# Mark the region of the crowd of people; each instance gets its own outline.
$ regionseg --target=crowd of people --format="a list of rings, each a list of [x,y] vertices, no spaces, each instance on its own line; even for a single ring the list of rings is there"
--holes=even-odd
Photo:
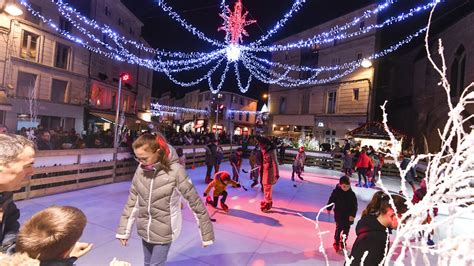
[[[134,222],[143,245],[145,265],[164,265],[172,242],[179,236],[181,223],[181,200],[186,200],[197,219],[203,247],[213,244],[215,237],[211,219],[205,204],[217,208],[219,202],[224,211],[230,210],[225,201],[228,195],[226,186],[242,187],[240,176],[242,169],[242,148],[236,149],[230,157],[232,174],[221,170],[219,166],[223,159],[223,153],[218,142],[207,134],[205,142],[207,172],[204,180],[208,185],[203,194],[205,198],[204,203],[185,170],[185,156],[181,148],[176,150],[160,133],[151,134],[147,133],[138,137],[132,144],[135,157],[139,164],[131,184],[129,196],[120,219],[116,237],[123,246],[127,246]],[[20,188],[25,177],[32,174],[35,151],[41,145],[49,145],[45,138],[39,137],[44,143],[35,143],[20,135],[1,133],[0,138],[0,202],[3,213],[0,230],[1,261],[17,261],[10,265],[21,265],[18,261],[28,261],[34,264],[25,265],[73,265],[76,260],[91,250],[92,244],[78,242],[86,224],[87,218],[81,210],[67,206],[53,206],[45,209],[34,215],[20,227],[18,220],[20,213],[13,200],[13,192]],[[357,265],[363,260],[370,265],[377,265],[385,258],[385,244],[390,230],[397,228],[400,216],[407,210],[404,198],[397,194],[389,195],[379,190],[374,196],[363,212],[356,228],[357,238],[352,247],[351,256]],[[345,174],[332,192],[328,202],[328,211],[334,209],[336,228],[334,238],[334,247],[337,252],[345,247],[351,224],[355,221],[357,213],[357,199],[351,188],[350,176],[353,165],[357,168],[359,175],[363,177],[367,170],[377,172],[376,164],[370,159],[375,153],[371,147],[363,147],[357,156],[357,151],[351,152],[351,147],[346,145],[343,150],[345,158],[351,158],[351,165],[344,168]],[[279,179],[279,164],[277,156],[277,140],[261,136],[257,136],[252,139],[257,143],[250,153],[248,172],[253,182],[252,188],[260,184],[263,196],[260,206],[261,211],[267,213],[273,208],[273,187]],[[293,181],[295,173],[302,180],[306,155],[302,146],[295,157],[293,164]],[[426,190],[416,190],[417,201],[426,194]],[[128,265],[114,259],[110,265]],[[392,199],[395,205],[389,204]]]

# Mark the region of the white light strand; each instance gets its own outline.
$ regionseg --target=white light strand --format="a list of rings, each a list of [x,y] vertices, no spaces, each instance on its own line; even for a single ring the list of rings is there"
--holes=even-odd
[[[286,13],[282,19],[277,22],[273,28],[269,30],[266,34],[261,37],[256,41],[249,44],[249,46],[254,47],[258,46],[263,42],[267,40],[276,33],[282,28],[283,28],[287,21],[296,13],[297,13],[306,1],[307,0],[296,0],[294,4],[292,6],[289,12]]]
[[[255,47],[243,46],[242,49],[245,50],[250,50],[254,52],[270,52],[285,51],[295,49],[307,48],[316,45],[332,43],[336,40],[340,41],[341,40],[349,39],[355,37],[368,33],[376,29],[380,29],[386,26],[401,22],[417,14],[428,10],[441,0],[436,0],[424,5],[412,8],[406,13],[402,13],[397,16],[393,16],[378,24],[372,24],[368,26],[351,33],[343,32],[337,35],[328,37],[328,34],[325,32],[314,36],[305,40],[300,40],[295,43],[280,44],[268,46],[261,46]]]
[[[206,37],[204,33],[203,33],[180,17],[177,13],[173,11],[171,7],[166,4],[164,0],[155,0],[155,1],[162,10],[168,13],[168,15],[176,21],[180,23],[182,27],[183,27],[194,35],[198,37],[198,38],[207,42],[215,46],[221,47],[225,47],[227,45],[226,44],[216,40]]]
[[[243,93],[246,93],[248,90],[250,86],[252,79],[252,75],[249,75],[249,76],[246,87],[243,87],[241,83],[240,74],[238,67],[238,63],[236,62],[234,62],[234,71],[235,75],[239,90]]]
[[[209,88],[212,94],[217,94],[221,89],[224,83],[226,75],[229,69],[229,65],[230,63],[231,62],[227,61],[226,67],[220,78],[220,80],[219,84],[218,84],[216,89],[214,89],[214,87],[212,84],[212,79],[210,75],[208,77],[208,82]]]
[[[210,113],[206,110],[203,110],[190,108],[178,107],[174,106],[162,105],[158,103],[151,103],[151,109],[157,112],[168,112],[185,113],[189,113],[198,114],[207,115]]]

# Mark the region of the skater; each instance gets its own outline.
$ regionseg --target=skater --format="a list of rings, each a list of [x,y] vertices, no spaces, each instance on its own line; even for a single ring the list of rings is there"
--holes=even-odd
[[[237,182],[239,182],[239,178],[241,165],[242,161],[242,153],[243,151],[241,147],[237,148],[235,152],[233,152],[230,158],[230,163],[232,168],[233,174],[233,175],[232,179]]]
[[[128,199],[123,211],[117,231],[116,237],[125,247],[131,235],[131,231],[135,220],[137,221],[137,230],[143,245],[145,265],[165,265],[171,244],[179,235],[182,222],[181,210],[179,206],[179,195],[183,196],[187,201],[199,225],[202,243],[204,247],[213,244],[214,238],[213,227],[208,212],[191,181],[184,167],[179,164],[177,154],[173,147],[168,144],[163,136],[157,133],[157,135],[149,134],[142,134],[133,144],[133,149],[137,159],[140,163],[133,178]]]
[[[250,171],[250,178],[254,182],[250,185],[253,189],[258,183],[259,176],[260,170],[259,166],[260,167],[262,159],[262,154],[260,150],[258,145],[256,145],[254,149],[251,152],[249,158],[249,162],[251,170]]]
[[[346,176],[351,177],[352,177],[353,163],[353,158],[352,154],[350,150],[346,150],[345,153],[345,154],[342,159],[343,161],[343,171]]]
[[[279,177],[279,173],[277,157],[275,148],[272,144],[271,141],[264,137],[259,136],[257,139],[259,145],[262,152],[262,160],[260,170],[261,181],[263,189],[264,197],[264,201],[261,202],[261,212],[269,212],[272,206],[272,186],[278,181]]]
[[[358,173],[358,184],[355,186],[361,187],[363,186],[367,188],[369,187],[366,174],[367,170],[369,170],[373,168],[372,162],[370,158],[367,156],[366,152],[366,148],[363,148],[358,158],[356,165],[356,169]],[[361,175],[364,179],[364,185],[362,185],[361,180]]]
[[[294,181],[294,178],[295,172],[300,180],[304,180],[301,176],[302,169],[304,165],[305,155],[304,151],[304,147],[300,147],[300,148],[297,155],[295,157],[292,167],[293,171],[292,172],[291,180]]]
[[[407,172],[405,176],[405,180],[409,183],[414,193],[416,191],[416,187],[415,187],[414,183],[417,178],[417,175],[415,167],[411,167]],[[405,170],[410,162],[412,153],[411,151],[404,151],[402,156],[401,159],[401,163],[400,165],[401,169]]]
[[[214,167],[214,170],[215,174],[218,170],[216,169],[218,168],[217,163],[217,147],[213,142],[209,141],[209,137],[208,139],[208,143],[205,147],[205,161],[207,169],[205,180],[205,183],[208,184],[212,181],[211,176],[212,170]]]
[[[224,153],[223,149],[219,144],[218,140],[217,140],[214,142],[217,148],[216,149],[216,160],[215,171],[216,173],[219,172],[220,168],[220,166],[224,158]]]
[[[424,197],[427,193],[426,181],[424,177],[420,184],[420,188],[415,191],[412,199],[412,203],[415,204],[419,203]],[[431,231],[431,232],[427,234],[427,245],[430,246],[436,245],[432,239],[434,232],[435,231]],[[423,221],[423,224],[427,224],[431,223],[432,217],[431,219],[430,211],[428,211],[427,214],[425,221]],[[438,208],[433,208],[433,216],[437,216],[438,212]],[[420,238],[423,237],[424,233],[425,232],[420,232]]]
[[[379,265],[385,257],[385,253],[388,234],[391,230],[396,229],[401,215],[407,211],[407,206],[404,198],[399,195],[391,195],[395,206],[397,210],[396,214],[390,203],[390,197],[382,191],[376,192],[364,211],[363,210],[361,220],[357,223],[356,230],[357,237],[354,243],[349,257],[353,257],[352,265],[360,265],[363,257],[366,256],[364,260],[364,265]],[[363,254],[367,251],[367,255]]]
[[[215,174],[213,181],[209,184],[205,190],[203,195],[206,199],[206,203],[209,204],[215,208],[217,207],[219,196],[222,196],[220,203],[221,208],[226,212],[228,212],[229,208],[225,203],[228,194],[226,190],[227,186],[230,185],[233,187],[239,188],[242,186],[230,178],[230,173],[222,171]],[[213,190],[213,199],[208,195],[212,188]]]
[[[181,148],[177,148],[176,150],[178,157],[179,162],[182,166],[186,167],[186,157],[184,153],[183,154],[183,149]]]
[[[333,246],[336,252],[338,252],[346,247],[346,243],[351,225],[352,225],[356,216],[358,206],[356,197],[355,193],[351,190],[350,181],[349,177],[345,176],[340,177],[339,183],[336,187],[332,192],[330,197],[327,203],[327,205],[334,203],[334,217],[336,224]],[[327,208],[329,214],[333,207],[333,206]]]

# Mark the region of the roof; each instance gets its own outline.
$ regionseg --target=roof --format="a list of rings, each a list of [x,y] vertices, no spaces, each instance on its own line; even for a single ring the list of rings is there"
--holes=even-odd
[[[390,139],[390,138],[387,132],[385,131],[383,123],[376,121],[371,121],[353,130],[346,133],[348,136],[356,138],[361,138],[382,139]],[[389,128],[390,130],[394,135],[397,139],[404,138],[406,137],[406,135],[397,130],[390,127]]]

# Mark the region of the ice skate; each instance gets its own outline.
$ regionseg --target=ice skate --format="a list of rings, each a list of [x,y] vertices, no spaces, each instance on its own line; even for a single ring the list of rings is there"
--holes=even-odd
[[[223,202],[221,202],[220,205],[222,209],[226,212],[229,212],[229,207]]]

